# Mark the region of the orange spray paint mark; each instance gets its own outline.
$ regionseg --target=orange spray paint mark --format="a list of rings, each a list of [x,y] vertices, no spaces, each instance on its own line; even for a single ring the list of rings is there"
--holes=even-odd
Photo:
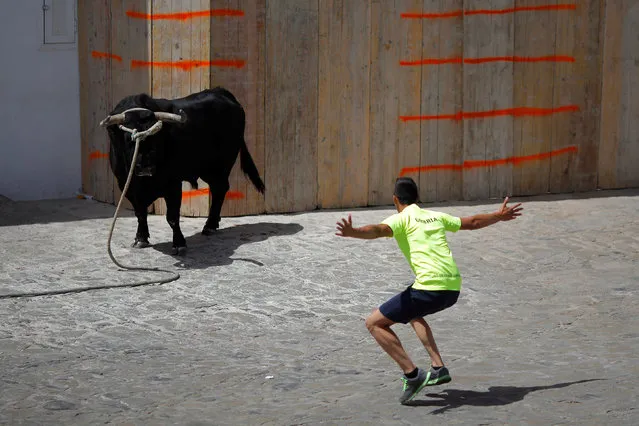
[[[243,68],[246,62],[242,60],[219,60],[207,61],[189,60],[170,62],[153,62],[149,61],[131,60],[131,69],[146,67],[171,68],[176,68],[188,71],[194,68],[214,66],[219,67],[228,67]]]
[[[464,14],[467,15],[485,15],[506,14],[519,12],[534,11],[549,11],[572,10],[576,10],[576,3],[571,3],[569,4],[543,5],[533,6],[526,6],[509,8],[497,10],[485,10],[487,9],[465,11]]]
[[[225,199],[233,200],[244,199],[245,197],[243,193],[238,191],[228,191],[226,194]]]
[[[457,64],[478,64],[492,62],[521,62],[525,63],[544,62],[575,62],[575,58],[571,56],[554,55],[552,56],[529,57],[515,56],[492,57],[470,58],[463,58],[459,57],[447,58],[429,58],[413,61],[400,61],[400,65],[405,66],[428,65]]]
[[[434,19],[451,18],[476,15],[490,15],[505,14],[530,11],[547,11],[576,10],[576,4],[571,3],[569,4],[546,5],[517,7],[504,9],[497,9],[465,10],[467,11],[457,10],[440,13],[402,13],[400,18],[411,19]]]
[[[440,13],[402,13],[400,18],[415,19],[433,19],[448,18],[461,17],[465,13],[461,10],[457,10],[453,11]]]
[[[104,159],[109,157],[109,154],[97,150],[90,153],[89,154],[89,160],[91,161],[99,159]]]
[[[503,116],[512,116],[516,117],[531,116],[545,116],[557,113],[575,111],[579,111],[578,105],[568,105],[556,108],[540,108],[522,107],[498,110],[494,110],[475,112],[459,112],[455,114],[434,115],[414,116],[400,116],[400,120],[404,122],[412,121],[433,120],[454,120],[459,121],[464,119],[485,118]]]
[[[110,58],[115,60],[119,62],[122,62],[122,58],[121,56],[105,52],[93,51],[92,52],[92,57],[97,58]]]
[[[188,191],[183,191],[182,194],[182,200],[200,196],[207,195],[209,194],[209,188],[199,188],[201,189],[197,189]]]
[[[182,199],[189,199],[195,197],[202,196],[210,194],[209,188],[201,188],[194,190],[186,191],[182,192]],[[243,193],[238,191],[228,191],[226,194],[225,199],[233,200],[244,199],[245,197]]]
[[[573,145],[553,151],[525,156],[517,156],[493,160],[474,160],[464,161],[461,165],[457,164],[446,164],[432,165],[417,167],[407,167],[402,169],[400,173],[400,177],[409,174],[418,172],[444,170],[460,171],[477,168],[484,168],[512,164],[517,166],[529,162],[542,160],[569,153],[574,153],[578,152],[578,147]]]
[[[138,19],[155,20],[174,20],[187,21],[185,20],[201,17],[240,17],[244,16],[244,11],[240,10],[226,9],[213,9],[211,10],[206,10],[190,12],[167,13],[159,14],[147,14],[130,10],[126,12],[126,15],[132,18]]]

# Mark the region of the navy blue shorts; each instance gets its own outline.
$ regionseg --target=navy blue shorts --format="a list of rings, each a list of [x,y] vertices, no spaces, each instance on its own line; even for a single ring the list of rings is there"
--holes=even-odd
[[[417,290],[409,286],[402,292],[394,296],[379,307],[381,313],[387,318],[394,322],[406,324],[414,319],[423,317],[443,310],[452,306],[457,302],[460,292],[447,290],[439,291]]]

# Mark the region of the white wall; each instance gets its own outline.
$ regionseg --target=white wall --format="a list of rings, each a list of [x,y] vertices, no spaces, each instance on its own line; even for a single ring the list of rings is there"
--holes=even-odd
[[[81,186],[81,155],[79,98],[80,94],[77,44],[53,45],[43,45],[44,33],[42,0],[3,0],[0,24],[0,194],[15,200],[27,200],[71,197]]]

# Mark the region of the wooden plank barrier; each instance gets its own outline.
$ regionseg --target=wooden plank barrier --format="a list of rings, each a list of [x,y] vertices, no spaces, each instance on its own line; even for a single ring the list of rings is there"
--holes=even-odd
[[[264,121],[265,29],[265,0],[211,0],[211,8],[217,10],[231,10],[242,12],[242,16],[233,19],[211,18],[211,60],[233,60],[242,62],[242,66],[237,68],[229,67],[211,67],[211,87],[222,86],[232,92],[245,109],[246,115],[245,141],[263,180],[266,174],[264,160],[265,156]],[[252,184],[241,170],[239,155],[229,179],[232,194],[243,194],[239,197],[227,197],[222,209],[222,216],[235,216],[245,214],[254,214],[264,212],[264,197],[256,191]]]
[[[444,114],[452,112],[456,113],[463,110],[463,84],[464,72],[463,67],[455,63],[438,65],[439,60],[458,60],[464,56],[464,45],[463,18],[453,19],[428,19],[423,25],[422,76],[421,80],[422,114]],[[420,161],[421,165],[451,163],[459,161],[463,155],[464,127],[459,120],[422,120],[420,124],[421,140]],[[458,200],[462,198],[463,174],[452,170],[422,170],[419,175],[420,201]],[[448,10],[463,10],[463,0],[431,0],[424,2],[424,13],[435,13]]]
[[[266,138],[268,142],[266,149],[266,210],[270,212],[282,212],[314,209],[317,205],[317,164],[318,100],[318,34],[317,30],[319,17],[318,2],[313,0],[285,0],[277,2],[269,2],[266,11],[266,27],[280,30],[268,31],[266,39],[266,57],[270,59],[266,65],[265,102],[270,107],[265,110]]]
[[[102,0],[79,3],[79,38],[82,116],[82,174],[84,191],[103,201],[114,202],[119,194],[108,164],[108,137],[98,123],[122,96],[147,91],[156,97],[175,98],[218,85],[228,88],[246,108],[245,140],[266,186],[266,195],[259,194],[241,170],[239,157],[231,173],[222,216],[390,205],[395,177],[412,176],[418,183],[422,202],[482,199],[639,186],[639,104],[634,93],[639,85],[639,44],[635,36],[639,22],[639,5],[630,0],[544,0],[190,0]],[[184,183],[182,215],[207,216],[211,193],[202,181],[198,191]],[[161,199],[153,206],[157,214],[166,211]]]
[[[326,0],[319,3],[319,69],[318,140],[318,205],[323,208],[360,206],[368,204],[368,178],[370,135],[370,50],[371,43],[370,2],[357,2],[346,0]]]
[[[392,204],[393,185],[403,165],[420,157],[420,126],[404,126],[397,118],[398,111],[419,111],[421,102],[420,92],[422,68],[418,66],[397,66],[402,62],[421,58],[422,35],[423,23],[418,20],[398,20],[397,10],[409,9],[413,10],[422,9],[422,0],[398,0],[394,1],[376,0],[371,3],[371,63],[377,65],[370,68],[370,139],[368,175],[368,205]]]
[[[632,0],[624,0],[616,1],[608,0],[605,5],[604,21],[602,35],[603,50],[602,99],[601,127],[598,152],[599,188],[619,188],[639,186],[639,168],[637,164],[639,156],[639,40],[636,36],[636,30],[639,26],[639,3]]]

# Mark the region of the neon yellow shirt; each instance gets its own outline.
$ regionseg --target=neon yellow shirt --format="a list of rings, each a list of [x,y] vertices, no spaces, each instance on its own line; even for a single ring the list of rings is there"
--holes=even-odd
[[[416,204],[412,204],[404,209],[401,213],[397,213],[389,217],[382,222],[390,227],[400,249],[406,258],[416,278],[412,287],[419,290],[452,290],[459,291],[461,287],[461,277],[446,239],[446,232],[457,232],[461,226],[461,219],[444,213],[422,209]]]

